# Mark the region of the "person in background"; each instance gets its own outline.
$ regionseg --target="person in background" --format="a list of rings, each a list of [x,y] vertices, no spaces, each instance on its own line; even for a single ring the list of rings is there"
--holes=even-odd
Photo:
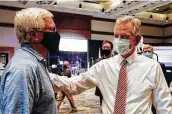
[[[77,112],[77,109],[74,102],[72,95],[69,91],[58,91],[57,94],[57,101],[58,103],[57,108],[59,109],[61,105],[61,104],[63,101],[65,97],[66,96],[69,101],[70,105],[71,105],[72,109],[70,112],[72,113]],[[71,78],[71,72],[70,63],[68,61],[64,61],[63,65],[63,69],[62,76],[68,76],[66,77]]]
[[[153,51],[153,46],[152,46],[148,44],[147,44],[145,45],[144,46],[143,51],[143,55],[151,59],[153,59],[154,49]],[[159,63],[161,67],[165,77],[166,77],[166,71],[165,64],[160,62]]]
[[[46,57],[48,52],[56,52],[58,49],[60,38],[60,36],[56,30],[55,24],[53,20],[53,14],[48,11],[44,9],[38,8],[28,8],[20,10],[16,14],[14,21],[14,27],[17,39],[21,45],[20,49],[17,50],[14,55],[10,61],[7,65],[3,73],[1,82],[0,87],[0,110],[2,114],[58,114],[57,108],[56,101],[54,94],[53,88],[51,83],[48,71],[46,65]]]
[[[105,59],[109,58],[113,56],[112,53],[113,47],[113,43],[111,41],[105,40],[102,42],[102,57],[97,59],[96,59],[95,63],[96,63],[104,59]],[[99,88],[96,86],[95,95],[98,96],[99,96],[100,100],[100,106],[102,106],[102,103],[103,97]]]
[[[153,102],[158,114],[172,114],[172,98],[161,68],[158,62],[148,58],[142,55],[138,55],[136,51],[136,47],[140,40],[141,36],[140,34],[141,22],[140,20],[134,17],[130,16],[125,16],[117,19],[114,29],[114,45],[117,49],[118,55],[102,60],[96,64],[91,67],[88,71],[76,77],[68,78],[61,76],[56,76],[56,74],[51,74],[51,78],[55,92],[56,90],[61,89],[70,91],[74,94],[78,94],[88,89],[98,86],[103,96],[102,109],[102,114],[152,114],[151,107]]]
[[[147,44],[145,45],[144,46],[143,51],[143,55],[151,59],[153,59],[154,49],[153,51],[153,46],[152,46],[148,44]],[[161,65],[162,70],[167,82],[168,83],[168,81],[166,77],[166,71],[165,64],[160,62],[159,61],[160,67]],[[153,114],[156,114],[156,110],[154,106],[152,106],[152,108]],[[168,85],[169,85],[170,84],[168,84]]]

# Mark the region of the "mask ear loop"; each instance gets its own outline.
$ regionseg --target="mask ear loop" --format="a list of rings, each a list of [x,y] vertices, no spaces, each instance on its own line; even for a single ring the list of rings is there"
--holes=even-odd
[[[35,33],[34,29],[30,29],[27,31],[29,32],[27,33],[31,35],[34,36],[34,40],[33,38],[34,42],[30,42],[29,44],[40,44],[40,42],[38,42],[38,40],[36,32]]]

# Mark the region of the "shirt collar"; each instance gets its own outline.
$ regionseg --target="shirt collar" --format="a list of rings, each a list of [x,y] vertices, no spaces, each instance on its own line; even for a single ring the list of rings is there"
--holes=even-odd
[[[43,62],[47,61],[34,49],[29,45],[29,44],[25,43],[21,45],[21,49],[22,49],[30,53],[36,57],[39,61],[45,61]]]
[[[113,57],[112,53],[109,57],[107,57],[103,55],[102,58],[105,59],[111,57]]]
[[[134,63],[135,59],[135,58],[137,54],[135,51],[132,55],[131,55],[126,59],[129,65],[132,65]],[[118,61],[120,65],[124,59],[119,53],[118,55]]]

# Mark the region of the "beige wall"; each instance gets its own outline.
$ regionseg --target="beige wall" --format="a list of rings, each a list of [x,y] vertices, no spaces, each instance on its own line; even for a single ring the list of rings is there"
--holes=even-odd
[[[164,36],[172,36],[172,26],[164,28]]]
[[[162,43],[164,41],[161,39],[154,39],[144,38],[144,43]]]
[[[11,23],[11,25],[14,21],[14,17],[16,13],[16,11],[4,10],[0,9],[0,22],[3,23]]]
[[[113,22],[99,21],[95,20],[91,20],[91,30],[96,31],[110,32],[113,32],[114,26],[115,23]]]
[[[3,47],[19,47],[19,44],[16,38],[14,31],[14,29],[9,27],[0,27],[0,46]]]
[[[141,29],[141,34],[143,35],[156,36],[163,36],[163,28],[153,27],[146,26],[142,26]]]
[[[109,22],[96,20],[92,20],[91,23],[91,29],[92,31],[107,32],[113,33],[114,26],[115,22]],[[142,30],[142,35],[155,36],[162,36],[163,39],[163,28],[153,27],[146,26],[142,26],[141,28]],[[109,40],[113,39],[113,35],[108,35],[96,34],[92,33],[91,38],[94,40]],[[149,43],[162,43],[162,40],[160,39],[156,39],[146,38],[145,37],[144,42]]]
[[[166,38],[165,43],[172,43],[172,38],[168,39],[167,40]]]
[[[165,40],[166,43],[172,43],[172,30],[172,26],[164,28],[164,36],[171,36],[170,38]]]
[[[115,38],[111,35],[105,35],[95,34],[91,34],[92,41],[93,40],[106,40],[113,41],[113,38]]]

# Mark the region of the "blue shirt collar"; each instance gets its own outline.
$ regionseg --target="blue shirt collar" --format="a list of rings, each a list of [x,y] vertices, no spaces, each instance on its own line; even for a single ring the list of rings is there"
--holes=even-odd
[[[29,44],[25,43],[23,44],[21,44],[21,49],[22,49],[30,53],[35,56],[38,60],[39,61],[45,61],[43,62],[47,61],[43,58],[43,56],[39,54],[36,50],[32,48]]]

